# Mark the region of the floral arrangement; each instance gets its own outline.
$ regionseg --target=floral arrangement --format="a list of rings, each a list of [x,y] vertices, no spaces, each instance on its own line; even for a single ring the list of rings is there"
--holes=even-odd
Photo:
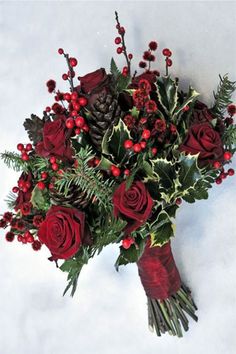
[[[233,117],[236,113],[236,107],[231,100],[236,84],[228,79],[228,75],[221,77],[212,106],[208,107],[197,99],[199,95],[190,85],[188,92],[180,91],[178,78],[173,78],[169,73],[172,63],[172,51],[166,47],[162,51],[167,71],[163,74],[152,67],[155,61],[158,42],[151,41],[138,66],[144,71],[138,75],[137,71],[131,72],[133,55],[126,50],[125,32],[116,12],[116,19],[118,35],[115,39],[118,55],[124,55],[126,63],[121,72],[112,58],[109,73],[102,68],[78,78],[79,84],[75,84],[77,59],[65,53],[61,47],[58,51],[66,60],[68,68],[61,78],[69,83],[69,92],[61,92],[52,78],[46,83],[48,91],[54,96],[52,104],[44,109],[42,118],[33,114],[25,120],[24,126],[31,142],[16,145],[18,152],[3,152],[1,157],[9,167],[22,172],[7,200],[10,211],[5,212],[0,220],[0,227],[7,230],[5,238],[10,242],[16,239],[20,244],[30,244],[36,252],[44,245],[50,252],[49,259],[62,271],[67,273],[68,282],[64,294],[70,289],[72,297],[76,290],[79,276],[83,266],[106,246],[112,243],[119,243],[119,255],[114,266],[117,268],[136,261],[140,278],[148,299],[148,317],[150,326],[158,336],[166,332],[181,337],[183,329],[188,330],[188,315],[197,321],[196,308],[189,288],[182,282],[171,251],[170,241],[174,234],[174,218],[183,200],[189,203],[208,198],[208,190],[215,183],[219,185],[229,176],[234,176],[234,169],[226,168],[236,150],[236,128]]]

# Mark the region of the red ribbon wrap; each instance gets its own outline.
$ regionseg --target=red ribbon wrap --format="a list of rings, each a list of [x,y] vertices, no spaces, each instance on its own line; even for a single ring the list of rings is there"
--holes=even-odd
[[[139,275],[146,294],[150,298],[163,300],[168,298],[179,290],[181,286],[181,281],[180,276],[173,257],[171,249],[170,242],[161,247],[150,247],[150,240],[148,240],[143,254],[137,263]]]

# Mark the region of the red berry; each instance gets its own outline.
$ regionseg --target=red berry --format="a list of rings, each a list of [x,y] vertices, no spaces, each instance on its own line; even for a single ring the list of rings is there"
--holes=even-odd
[[[122,247],[126,249],[129,249],[130,247],[134,242],[133,238],[129,237],[128,237],[122,240]]]
[[[71,94],[69,93],[65,93],[63,96],[64,100],[70,101],[71,99]]]
[[[151,41],[149,44],[149,48],[154,51],[157,49],[158,45],[156,41]]]
[[[42,172],[41,174],[41,178],[45,180],[46,179],[48,178],[48,173],[46,172]]]
[[[68,76],[65,72],[62,76],[63,81],[64,80],[68,80]]]
[[[22,151],[24,149],[24,145],[22,143],[18,143],[20,144],[17,144],[17,150]]]
[[[145,68],[147,65],[147,63],[143,61],[140,61],[139,64],[140,69],[141,68]]]
[[[60,49],[59,47],[58,52],[60,55],[64,54],[64,51],[61,47]]]
[[[32,143],[31,145],[30,143],[26,145],[26,151],[31,151],[32,149]]]
[[[33,243],[34,239],[35,238],[31,235],[29,235],[29,237],[28,235],[26,239],[27,243]]]
[[[47,106],[45,109],[45,110],[48,114],[51,110],[51,107]]]
[[[89,130],[89,126],[86,124],[84,124],[82,128],[82,129],[84,132],[88,132]]]
[[[133,147],[133,143],[132,140],[126,140],[124,143],[125,150],[126,149],[131,149]]]
[[[15,187],[12,188],[12,191],[13,193],[17,193],[19,190],[19,188],[15,186]]]
[[[27,241],[26,237],[22,237],[22,243],[25,244],[27,243]]]
[[[236,114],[236,105],[234,104],[230,104],[227,108],[228,113],[232,116]]]
[[[215,184],[219,184],[218,185],[222,183],[222,180],[219,176],[218,178],[216,178],[215,182],[217,183]]]
[[[75,120],[75,125],[80,128],[82,128],[83,127],[85,123],[85,119],[81,116],[78,116]]]
[[[113,176],[116,177],[120,176],[121,172],[121,171],[118,167],[114,166],[111,171]]]
[[[179,205],[178,206],[182,204],[182,199],[181,198],[177,198],[175,202],[177,204],[175,205]]]
[[[99,164],[101,160],[99,158],[95,158],[94,163],[96,166],[99,165]]]
[[[232,156],[231,152],[227,151],[226,151],[223,156],[224,158],[224,160],[228,161],[229,160],[233,157]]]
[[[78,102],[74,102],[73,105],[74,110],[76,110],[78,112],[79,111],[81,107],[79,103]]]
[[[129,169],[125,169],[124,171],[124,175],[129,176],[130,174],[130,170]]]
[[[69,62],[72,67],[75,67],[78,63],[78,62],[76,58],[71,58],[70,57]]]
[[[235,174],[235,170],[231,168],[228,170],[228,175],[231,176],[233,176]]]
[[[165,48],[165,50],[164,48],[162,52],[164,56],[169,57],[173,54],[172,53],[168,48]]]
[[[36,240],[32,243],[32,246],[33,250],[37,251],[40,250],[42,245],[40,241]]]
[[[121,54],[123,51],[123,47],[118,47],[117,50],[117,54]]]
[[[56,162],[56,158],[53,156],[51,157],[50,158],[50,163],[52,164]]]
[[[139,153],[141,150],[141,146],[138,142],[137,144],[134,144],[133,147],[133,151],[137,153]]]
[[[73,118],[67,118],[66,123],[66,127],[69,129],[73,129],[75,124],[75,122]]]
[[[67,73],[68,77],[73,78],[74,78],[75,74],[74,70],[69,70]]]
[[[23,161],[28,161],[29,159],[29,157],[27,153],[25,152],[24,152],[21,157]]]
[[[187,104],[183,109],[184,112],[188,111],[190,108]]]
[[[46,189],[44,188],[46,187],[44,182],[43,181],[39,181],[37,184],[38,189],[42,190]]]
[[[133,54],[129,53],[131,54],[128,54],[128,59],[131,60],[133,59]]]
[[[215,169],[219,169],[221,167],[221,163],[219,161],[215,161],[213,164],[213,166]]]
[[[116,37],[115,40],[115,44],[119,45],[121,42],[121,38],[120,37]]]
[[[74,117],[76,117],[78,113],[76,112],[78,111],[74,110],[71,112],[71,116]]]
[[[76,100],[78,97],[78,93],[76,91],[71,94],[71,98],[72,100]]]
[[[26,183],[22,180],[19,180],[18,184],[19,188],[23,188],[25,184]]]
[[[13,232],[9,231],[10,232],[7,232],[5,237],[8,242],[12,242],[14,240],[15,236]]]
[[[81,133],[81,129],[77,128],[75,130],[75,134],[78,135]]]
[[[166,61],[167,66],[170,66],[168,67],[172,66],[172,60],[168,58]]]
[[[219,177],[222,179],[226,179],[228,175],[227,173],[223,172],[221,172]]]
[[[147,144],[145,141],[141,141],[140,144],[141,148],[144,149],[146,148],[146,144]]]
[[[150,130],[146,129],[144,129],[142,134],[142,138],[147,140],[148,139],[150,138],[151,134]]]
[[[23,193],[27,193],[28,192],[28,188],[27,187],[23,187],[22,189]]]
[[[157,153],[157,148],[153,147],[151,150],[154,157]]]
[[[59,165],[57,163],[53,163],[52,166],[51,166],[54,171],[57,171],[59,169]]]
[[[23,239],[22,235],[18,235],[17,238],[18,242],[22,242],[22,237]]]
[[[125,28],[123,27],[119,27],[118,31],[120,35],[121,34],[124,34],[125,32]]]
[[[26,182],[25,183],[25,187],[28,189],[30,189],[31,185],[32,184],[28,181]]]
[[[87,105],[88,101],[85,97],[80,97],[78,100],[79,104],[83,107]]]

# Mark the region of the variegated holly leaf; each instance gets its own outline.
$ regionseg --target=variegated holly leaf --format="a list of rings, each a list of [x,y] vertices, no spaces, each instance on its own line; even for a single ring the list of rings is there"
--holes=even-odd
[[[178,79],[173,80],[170,76],[164,77],[160,76],[157,80],[157,89],[158,99],[165,111],[168,116],[172,116],[173,113],[177,105],[178,97]]]
[[[190,86],[189,89],[188,93],[182,104],[175,108],[173,116],[173,120],[176,120],[178,117],[178,121],[179,120],[181,116],[184,112],[184,108],[187,106],[193,106],[194,103],[196,99],[199,95],[199,93],[194,89]]]
[[[152,246],[162,246],[169,241],[172,236],[174,236],[174,226],[169,216],[166,211],[162,210],[159,214],[155,222],[150,225],[151,245]]]
[[[193,187],[198,180],[202,177],[201,169],[198,166],[198,155],[189,155],[181,154],[179,161],[180,168],[178,173],[180,185],[181,185],[180,190],[186,190],[191,187]]]
[[[109,129],[105,134],[102,143],[102,153],[109,156],[109,155],[114,158],[117,163],[123,161],[123,162],[131,156],[132,152],[124,148],[124,144],[125,140],[131,139],[130,134],[130,133],[123,121],[120,119],[119,123],[115,126],[113,127],[111,131]]]
[[[137,262],[143,253],[145,246],[145,240],[141,238],[140,238],[139,242],[130,246],[130,248],[126,249],[124,249],[121,245],[120,250],[120,254],[115,264],[115,267],[117,271],[119,270],[119,266]]]
[[[154,172],[158,177],[159,181],[159,185],[165,189],[169,189],[174,187],[176,179],[176,172],[175,165],[171,162],[165,159],[159,158],[151,161]]]

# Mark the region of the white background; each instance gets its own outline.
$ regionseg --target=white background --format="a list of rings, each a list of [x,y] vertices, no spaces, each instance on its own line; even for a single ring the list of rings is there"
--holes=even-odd
[[[79,284],[79,290],[74,298],[60,296],[66,284],[65,275],[55,268],[47,259],[49,253],[45,249],[37,253],[17,242],[10,244],[5,241],[3,232],[0,233],[0,354],[61,354],[68,353],[107,354],[155,354],[191,354],[206,353],[210,354],[235,353],[236,341],[236,277],[235,178],[229,178],[222,186],[212,188],[209,201],[202,201],[194,205],[183,205],[177,217],[177,235],[173,243],[176,260],[183,278],[192,289],[198,307],[199,323],[191,322],[189,331],[182,340],[165,336],[160,339],[148,331],[146,313],[146,299],[134,265],[124,268],[117,274],[113,266],[118,253],[118,247],[108,247],[101,256],[91,261],[82,273]],[[52,102],[45,88],[45,82],[52,77],[60,82],[58,86],[63,89],[65,85],[60,78],[65,69],[64,59],[57,54],[57,48],[62,47],[79,60],[78,74],[82,75],[103,66],[108,68],[111,56],[115,56],[120,66],[124,65],[122,57],[117,58],[113,41],[116,35],[113,10],[118,9],[122,24],[127,28],[127,44],[137,63],[149,40],[156,39],[161,47],[169,47],[174,52],[172,73],[180,78],[183,89],[190,83],[203,94],[205,101],[210,104],[212,100],[212,90],[217,88],[218,74],[230,73],[232,79],[236,80],[236,60],[235,41],[236,2],[88,2],[0,2],[0,123],[0,151],[14,149],[18,142],[28,143],[22,123],[32,112],[40,115],[45,106]],[[3,200],[8,192],[16,183],[17,175],[0,163],[0,210],[5,211]],[[163,70],[163,62],[159,52],[157,66]]]

